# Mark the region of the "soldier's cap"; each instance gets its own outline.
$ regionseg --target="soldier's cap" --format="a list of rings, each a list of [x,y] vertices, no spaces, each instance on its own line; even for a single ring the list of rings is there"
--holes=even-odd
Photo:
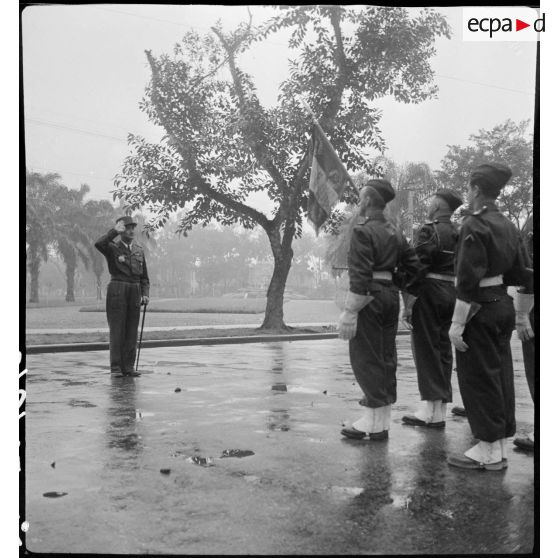
[[[137,226],[137,222],[133,220],[134,219],[130,216],[122,216],[117,219],[116,222],[117,223],[121,221],[123,222],[125,226],[132,225]]]
[[[512,175],[511,169],[506,165],[498,163],[486,163],[478,166],[471,172],[471,182],[478,178],[482,178],[484,182],[488,183],[490,189],[500,191],[510,179]]]
[[[366,182],[365,187],[371,187],[378,192],[386,204],[395,198],[395,192],[391,184],[388,180],[382,179],[371,179]]]
[[[434,195],[443,199],[448,205],[450,210],[453,212],[460,206],[463,204],[463,200],[456,191],[447,188],[443,188],[436,191]]]

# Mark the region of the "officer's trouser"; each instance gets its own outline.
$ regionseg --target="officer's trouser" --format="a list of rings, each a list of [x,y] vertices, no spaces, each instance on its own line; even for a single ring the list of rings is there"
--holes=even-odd
[[[466,352],[456,351],[457,371],[460,391],[473,435],[479,440],[490,442],[513,436],[515,432],[515,406],[513,368],[510,341],[515,325],[515,314],[511,297],[505,294],[492,302],[482,302],[480,311],[466,324],[463,339],[469,348]]]
[[[357,330],[356,336],[349,343],[350,362],[357,381],[364,392],[364,396],[360,403],[365,406],[375,408],[393,404],[396,400],[396,369],[397,365],[396,344],[399,310],[399,291],[392,283],[377,281],[373,283],[377,290],[371,293],[375,298],[364,308],[358,313]]]
[[[427,279],[413,307],[411,340],[414,359],[417,371],[418,385],[422,400],[433,401],[440,400],[444,403],[452,401],[451,375],[453,362],[452,349],[449,333],[456,298],[454,285],[447,281]]]
[[[533,402],[535,402],[535,337],[530,340],[522,343],[522,347],[524,366],[529,389]],[[530,322],[533,329],[535,332],[534,311],[531,311],[530,316]]]
[[[130,283],[118,281],[111,281],[107,286],[106,308],[110,334],[110,364],[111,372],[120,372],[127,373],[133,371],[136,353],[137,334],[140,314],[141,290],[139,283]]]

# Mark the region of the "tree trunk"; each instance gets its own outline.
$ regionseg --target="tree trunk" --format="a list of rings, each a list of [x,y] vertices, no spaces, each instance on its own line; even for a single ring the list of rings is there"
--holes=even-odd
[[[67,290],[65,300],[68,302],[75,302],[74,290],[75,274],[76,266],[72,263],[66,263],[66,280]]]
[[[283,313],[284,294],[288,275],[290,270],[293,256],[293,252],[290,246],[285,249],[274,249],[274,240],[270,239],[274,256],[274,268],[272,276],[267,292],[267,302],[264,320],[260,328],[261,329],[285,330],[289,328],[284,324]]]
[[[31,279],[30,284],[30,295],[29,302],[35,303],[39,303],[39,272],[41,263],[40,258],[35,252],[30,252],[29,270]]]

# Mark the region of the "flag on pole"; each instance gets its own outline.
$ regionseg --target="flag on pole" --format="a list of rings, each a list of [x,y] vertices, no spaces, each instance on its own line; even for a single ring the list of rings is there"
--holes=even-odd
[[[315,122],[313,126],[311,147],[312,151],[312,162],[309,187],[308,214],[308,219],[313,225],[317,235],[320,228],[329,217],[333,208],[342,196],[348,184],[352,183],[351,178],[340,159],[319,125]]]

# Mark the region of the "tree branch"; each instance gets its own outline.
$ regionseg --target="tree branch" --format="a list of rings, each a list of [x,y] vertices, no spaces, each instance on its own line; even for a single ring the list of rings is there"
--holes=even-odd
[[[161,109],[161,104],[157,89],[160,82],[159,72],[155,60],[150,51],[145,50],[152,72],[153,80],[152,97],[151,99],[157,110],[160,119],[171,142],[180,155],[182,160],[181,164],[187,172],[195,187],[198,191],[224,206],[246,217],[260,225],[265,231],[270,227],[271,222],[264,214],[249,206],[243,203],[233,199],[228,195],[212,187],[204,178],[198,170],[194,158],[183,147],[180,142],[172,132]]]
[[[235,51],[241,43],[243,39],[237,39],[231,44],[229,44],[219,29],[212,27],[212,31],[217,35],[227,53],[229,68],[233,81],[234,89],[239,101],[240,114],[248,123],[240,128],[244,138],[258,162],[268,173],[272,179],[286,196],[288,193],[288,185],[287,183],[273,162],[271,154],[266,144],[265,138],[257,126],[248,131],[248,126],[253,123],[249,108],[249,101],[246,97],[238,70],[235,63]],[[261,107],[258,100],[255,98],[254,108],[261,111]]]

